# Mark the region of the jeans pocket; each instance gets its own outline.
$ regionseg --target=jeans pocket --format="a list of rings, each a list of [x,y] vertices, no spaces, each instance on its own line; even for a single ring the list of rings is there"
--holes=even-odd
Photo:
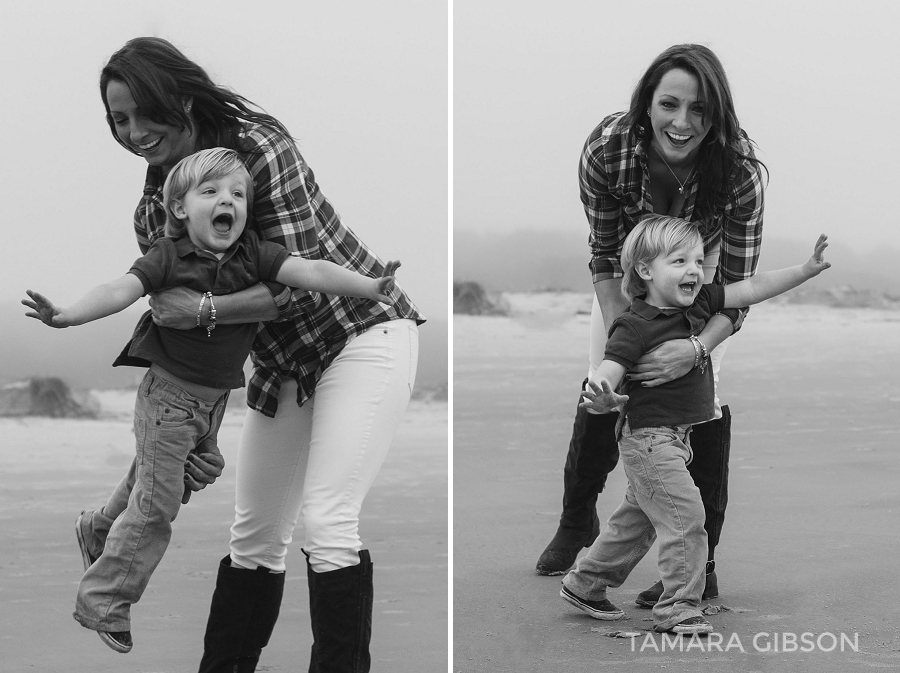
[[[157,411],[156,421],[158,425],[168,425],[179,424],[187,422],[194,418],[196,411],[195,407],[183,400],[175,399],[160,401]]]
[[[691,452],[683,434],[675,429],[660,427],[646,433],[642,439],[642,446],[653,459],[654,464],[676,457],[688,464],[691,459]]]

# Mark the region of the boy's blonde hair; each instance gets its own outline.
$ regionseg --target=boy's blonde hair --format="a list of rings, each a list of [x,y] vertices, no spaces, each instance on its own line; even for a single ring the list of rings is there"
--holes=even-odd
[[[166,214],[165,236],[178,239],[186,234],[186,226],[184,221],[176,217],[173,211],[174,202],[181,202],[189,190],[207,180],[221,178],[240,170],[247,174],[247,200],[248,218],[252,209],[254,193],[253,181],[242,159],[234,150],[218,147],[197,152],[184,158],[170,171],[163,188],[163,202]]]
[[[647,292],[646,282],[638,275],[636,268],[639,263],[648,263],[657,257],[666,255],[686,244],[694,245],[698,242],[702,244],[702,237],[696,225],[683,219],[667,216],[651,216],[641,221],[626,237],[620,257],[621,265],[624,273],[621,289],[624,296],[629,302]]]

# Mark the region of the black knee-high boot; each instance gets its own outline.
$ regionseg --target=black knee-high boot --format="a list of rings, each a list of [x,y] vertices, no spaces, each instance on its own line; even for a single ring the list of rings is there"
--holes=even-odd
[[[229,555],[220,562],[215,591],[213,595],[204,641],[204,652],[198,673],[252,673],[255,669],[263,648],[267,645],[278,617],[284,588],[285,573],[272,573],[266,568],[260,567],[255,570],[232,567]]]
[[[580,549],[591,545],[599,532],[599,522],[596,511],[597,496],[604,488],[607,476],[616,466],[618,459],[618,448],[615,433],[618,414],[591,414],[577,406],[564,473],[563,509],[558,529],[554,537],[540,556],[536,566],[536,573],[543,575],[559,575],[565,573],[573,564]]]
[[[703,596],[704,600],[719,596],[714,556],[715,549],[719,541],[724,521],[728,498],[728,483],[731,430],[731,416],[729,407],[726,405],[722,407],[722,418],[696,425],[692,428],[690,441],[694,458],[688,468],[696,485],[700,491],[706,514],[705,529],[707,533],[709,550],[706,572],[706,586]]]
[[[312,646],[309,673],[367,673],[370,669],[369,643],[371,638],[373,601],[373,567],[368,550],[360,550],[360,564],[322,573],[314,572],[307,557],[307,571],[310,599],[310,614],[314,641]]]

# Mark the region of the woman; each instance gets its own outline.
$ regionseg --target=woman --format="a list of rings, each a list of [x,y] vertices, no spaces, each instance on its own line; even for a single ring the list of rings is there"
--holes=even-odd
[[[596,296],[591,322],[590,379],[603,357],[607,326],[628,306],[620,291],[622,272],[619,257],[625,237],[643,217],[653,214],[673,215],[696,223],[704,239],[706,278],[721,284],[742,280],[755,274],[761,243],[763,200],[762,164],[755,158],[751,141],[738,124],[726,75],[715,53],[701,45],[687,44],[670,47],[656,58],[635,87],[629,111],[610,115],[595,128],[584,146],[579,172],[581,197],[590,226],[591,267]],[[614,430],[617,414],[593,415],[577,409],[564,474],[563,510],[558,531],[539,559],[536,570],[540,575],[562,575],[574,562],[580,548],[590,546],[599,533],[595,502],[618,458]],[[694,427],[691,437],[693,460],[689,468],[704,500],[709,548],[705,599],[719,595],[714,560],[727,502],[727,475],[730,446],[730,412],[716,400],[716,419]],[[645,357],[629,376],[651,387],[682,377],[695,365],[695,350],[689,339],[669,341]],[[716,380],[727,337],[738,329],[746,311],[726,311],[713,316],[699,337],[710,353]],[[652,607],[662,592],[661,582],[639,595],[638,605]]]
[[[230,554],[221,561],[206,632],[200,671],[253,671],[278,617],[284,582],[285,558],[295,524],[302,513],[310,592],[310,610],[314,639],[310,671],[368,671],[372,608],[372,563],[357,534],[360,506],[380,468],[410,396],[417,363],[417,325],[425,321],[403,291],[392,307],[365,300],[290,291],[284,287],[261,285],[239,293],[215,297],[217,323],[263,322],[251,356],[254,368],[246,396],[250,409],[243,429],[236,466],[236,502]],[[380,275],[384,265],[339,218],[321,192],[285,127],[246,99],[213,83],[204,71],[162,38],[135,38],[113,55],[100,74],[100,90],[114,140],[149,163],[142,197],[135,215],[135,231],[142,251],[165,232],[161,190],[166,173],[178,160],[200,149],[221,145],[239,151],[254,179],[255,199],[251,221],[260,235],[308,258],[329,260],[371,276]],[[178,287],[151,298],[154,320],[165,327],[182,329],[209,322],[209,313],[198,314],[200,294]],[[215,457],[187,469],[200,483],[218,471]]]

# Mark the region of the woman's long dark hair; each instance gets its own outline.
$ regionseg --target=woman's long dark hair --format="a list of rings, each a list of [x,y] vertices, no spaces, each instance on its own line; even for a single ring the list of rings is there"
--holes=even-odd
[[[203,68],[187,58],[174,46],[164,39],[153,37],[138,37],[129,41],[109,59],[100,76],[100,92],[107,114],[107,122],[116,141],[126,149],[138,154],[120,140],[110,113],[106,88],[111,80],[124,82],[142,113],[155,122],[184,129],[190,127],[193,119],[199,132],[198,148],[221,146],[236,150],[237,136],[242,121],[259,123],[273,128],[290,137],[286,128],[275,118],[263,112],[250,109],[259,107],[244,97],[213,83]],[[189,98],[193,100],[190,116],[185,110],[184,102]]]
[[[728,188],[738,167],[746,159],[766,169],[763,163],[743,151],[742,139],[755,146],[739,125],[728,81],[721,62],[709,48],[696,44],[682,44],[669,47],[652,62],[635,88],[632,97],[630,108],[623,121],[629,129],[632,143],[647,141],[652,134],[648,110],[652,101],[652,97],[664,75],[673,69],[686,70],[697,78],[700,98],[703,102],[703,122],[710,128],[699,152],[697,166],[700,179],[696,209],[699,218],[705,218],[721,208],[727,197]]]

